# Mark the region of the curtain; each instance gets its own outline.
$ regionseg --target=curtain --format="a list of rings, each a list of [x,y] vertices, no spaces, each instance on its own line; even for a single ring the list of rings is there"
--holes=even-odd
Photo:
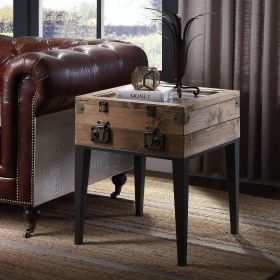
[[[241,132],[240,173],[242,177],[263,182],[275,181],[280,180],[280,42],[280,0],[179,0],[179,11],[183,24],[192,17],[201,13],[208,13],[193,24],[190,36],[201,34],[191,45],[186,74],[184,78],[184,84],[233,89],[241,90]],[[222,149],[195,160],[192,164],[192,170],[208,173],[225,173],[224,151]]]

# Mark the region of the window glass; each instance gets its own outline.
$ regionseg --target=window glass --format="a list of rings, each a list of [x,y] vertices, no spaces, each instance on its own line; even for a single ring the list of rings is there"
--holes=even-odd
[[[11,36],[13,36],[13,0],[0,0],[0,34]]]
[[[42,17],[43,21],[43,37],[47,38],[60,37],[72,38],[91,39],[96,38],[96,7],[97,5],[96,0],[43,0],[42,3],[43,13]]]
[[[161,30],[162,25],[160,21],[151,20],[160,14],[151,11],[144,8],[155,8],[161,10],[162,8],[162,0],[139,0],[135,1],[129,0],[104,0],[104,36],[107,38],[111,38],[123,40],[136,44],[143,48],[147,54],[150,66],[155,66],[160,70],[162,67],[162,41]]]

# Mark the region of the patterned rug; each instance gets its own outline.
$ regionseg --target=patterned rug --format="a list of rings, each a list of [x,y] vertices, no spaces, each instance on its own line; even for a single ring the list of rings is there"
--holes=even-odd
[[[146,177],[144,217],[134,217],[134,200],[133,179],[130,175],[120,198],[113,200],[109,196],[113,189],[111,181],[107,180],[90,186],[87,202],[84,245],[73,245],[74,225],[73,194],[48,203],[43,206],[35,237],[24,239],[22,233],[25,227],[20,208],[0,204],[0,279],[142,279],[179,279],[202,280],[206,279],[259,280],[280,280],[280,223],[279,219],[280,209],[279,201],[254,197],[241,194],[240,234],[236,236],[230,235],[227,196],[225,192],[191,186],[190,193],[188,252],[188,267],[177,267],[176,252],[173,193],[171,180]]]

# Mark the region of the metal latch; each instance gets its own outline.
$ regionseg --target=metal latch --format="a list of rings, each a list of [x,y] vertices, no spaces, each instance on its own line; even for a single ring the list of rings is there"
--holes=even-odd
[[[111,139],[111,129],[108,127],[109,123],[110,122],[104,121],[97,121],[97,125],[93,126],[91,132],[91,139],[93,142],[102,143],[110,143]]]
[[[101,101],[100,103],[99,101],[99,112],[103,112],[107,113],[109,111],[108,106],[108,102]]]
[[[153,149],[160,150],[164,149],[165,143],[165,135],[158,133],[158,128],[154,127],[146,127],[146,132],[144,135],[144,147],[148,149]]]

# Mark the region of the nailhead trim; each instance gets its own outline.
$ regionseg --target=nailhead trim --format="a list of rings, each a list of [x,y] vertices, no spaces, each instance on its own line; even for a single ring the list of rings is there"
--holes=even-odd
[[[16,175],[16,201],[19,201],[19,151],[20,143],[19,145],[20,139],[19,135],[20,127],[20,118],[18,118],[17,131],[18,132],[17,139],[18,140],[17,145],[17,158]],[[20,93],[22,86],[23,82],[26,77],[24,77],[21,81],[18,90],[17,98],[18,112],[20,111]]]
[[[1,201],[26,205],[33,205],[34,199],[34,141],[35,137],[34,120],[34,102],[37,92],[37,90],[32,98],[32,127],[31,152],[31,156],[32,160],[31,165],[31,202],[24,202],[19,200],[19,163],[20,155],[19,157],[20,141],[19,137],[20,125],[20,118],[18,118],[18,138],[17,157],[16,178],[16,201],[13,200],[1,199],[0,200]],[[30,75],[27,75],[23,77],[19,86],[18,95],[18,113],[20,110],[20,93],[23,82],[28,78],[30,78]]]
[[[31,150],[32,155],[31,172],[31,203],[33,206],[34,200],[34,179],[35,161],[34,162],[35,155],[35,150],[34,146],[35,142],[35,111],[34,107],[35,99],[37,95],[37,90],[36,90],[34,95],[32,99],[32,152]]]
[[[0,201],[6,203],[4,202],[12,204],[29,205],[27,206],[33,205],[33,203],[29,202],[24,202],[17,200],[2,199],[0,199]]]

